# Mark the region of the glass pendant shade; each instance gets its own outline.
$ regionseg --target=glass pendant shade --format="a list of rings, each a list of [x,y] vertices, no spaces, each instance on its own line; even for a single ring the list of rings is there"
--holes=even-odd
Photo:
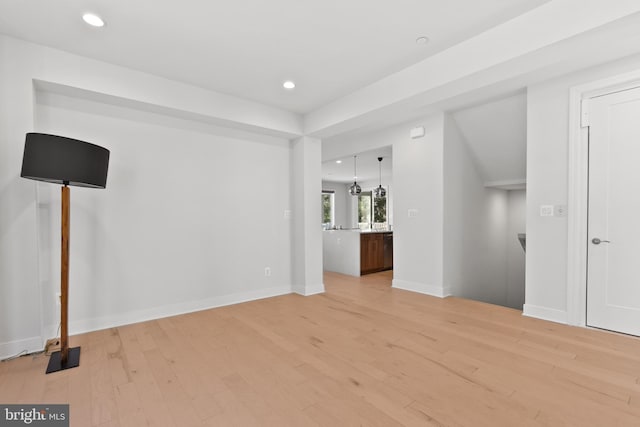
[[[382,187],[381,182],[381,163],[383,159],[383,157],[378,157],[379,165],[379,187],[374,190],[374,194],[375,198],[382,198],[386,196],[386,190]]]
[[[355,180],[352,186],[351,184],[349,191],[352,196],[356,196],[360,194],[361,193],[361,189],[360,184],[359,186]]]
[[[360,185],[358,185],[356,179],[357,179],[356,162],[356,157],[358,156],[354,156],[354,181],[353,185],[350,186],[349,191],[352,196],[356,196],[360,194],[362,190],[361,189]]]

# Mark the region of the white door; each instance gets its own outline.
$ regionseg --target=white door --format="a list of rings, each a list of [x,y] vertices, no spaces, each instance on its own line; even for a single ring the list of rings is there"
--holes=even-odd
[[[587,325],[640,336],[640,88],[636,88],[590,99],[587,106],[589,129],[589,186],[587,300]]]

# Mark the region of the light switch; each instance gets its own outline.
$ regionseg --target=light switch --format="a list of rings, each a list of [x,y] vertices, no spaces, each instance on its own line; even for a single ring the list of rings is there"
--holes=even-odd
[[[554,206],[552,205],[541,205],[540,208],[540,216],[543,217],[550,217],[554,216]]]
[[[565,205],[555,205],[554,208],[555,216],[558,217],[566,217],[567,215],[567,206]]]
[[[418,210],[416,209],[408,209],[408,217],[410,218],[414,218],[418,216]]]

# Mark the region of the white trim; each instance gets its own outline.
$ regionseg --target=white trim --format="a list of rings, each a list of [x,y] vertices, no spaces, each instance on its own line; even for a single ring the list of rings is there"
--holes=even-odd
[[[452,295],[450,288],[436,285],[393,279],[392,282],[392,287],[395,288],[419,293],[437,297],[444,298]]]
[[[131,324],[189,313],[199,311],[261,299],[283,295],[291,293],[291,286],[287,285],[220,296],[194,301],[190,301],[123,313],[116,314],[98,318],[92,318],[73,321],[69,323],[69,327],[70,335],[74,335],[99,330]]]
[[[588,128],[582,127],[582,115],[583,93],[579,88],[570,88],[568,164],[568,187],[567,224],[568,228],[567,279],[567,324],[579,326],[586,326],[586,257],[587,223],[588,161]]]
[[[568,201],[567,284],[567,305],[566,320],[568,324],[579,326],[586,326],[587,264],[587,236],[588,166],[588,128],[583,127],[582,106],[584,100],[640,86],[640,69],[570,88],[569,101],[569,135],[568,158]]]
[[[566,311],[548,308],[546,307],[536,306],[529,304],[524,304],[523,309],[523,316],[531,317],[554,322],[558,323],[567,324],[568,314]]]
[[[44,349],[44,345],[42,338],[38,336],[20,340],[0,343],[0,360],[2,360],[16,355],[21,352],[25,351],[28,353],[38,352]]]
[[[308,286],[300,285],[299,286],[293,285],[293,292],[300,295],[305,296],[309,296],[317,294],[324,293],[325,291],[324,285],[325,284],[321,283],[317,285]]]

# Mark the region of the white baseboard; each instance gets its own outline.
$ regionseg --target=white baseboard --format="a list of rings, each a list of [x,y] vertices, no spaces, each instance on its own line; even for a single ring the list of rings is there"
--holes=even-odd
[[[43,341],[41,337],[32,337],[30,338],[2,343],[0,343],[0,360],[17,355],[19,353],[25,351],[28,353],[42,351],[44,347],[43,345]]]
[[[193,312],[266,298],[287,294],[291,294],[291,285],[275,287],[220,296],[213,297],[201,300],[173,304],[147,309],[115,314],[98,318],[94,318],[72,321],[69,322],[69,334],[73,335],[120,326]],[[44,330],[51,330],[49,326]]]
[[[324,283],[319,283],[321,284],[307,286],[301,285],[293,285],[293,292],[305,296],[309,296],[317,294],[324,293],[325,292]]]
[[[427,284],[415,282],[393,279],[392,283],[392,287],[424,294],[441,298],[444,298],[452,295],[450,287],[444,287],[436,285]]]
[[[540,319],[564,324],[568,324],[568,313],[565,311],[527,304],[524,304],[523,311],[523,315],[526,316]]]

